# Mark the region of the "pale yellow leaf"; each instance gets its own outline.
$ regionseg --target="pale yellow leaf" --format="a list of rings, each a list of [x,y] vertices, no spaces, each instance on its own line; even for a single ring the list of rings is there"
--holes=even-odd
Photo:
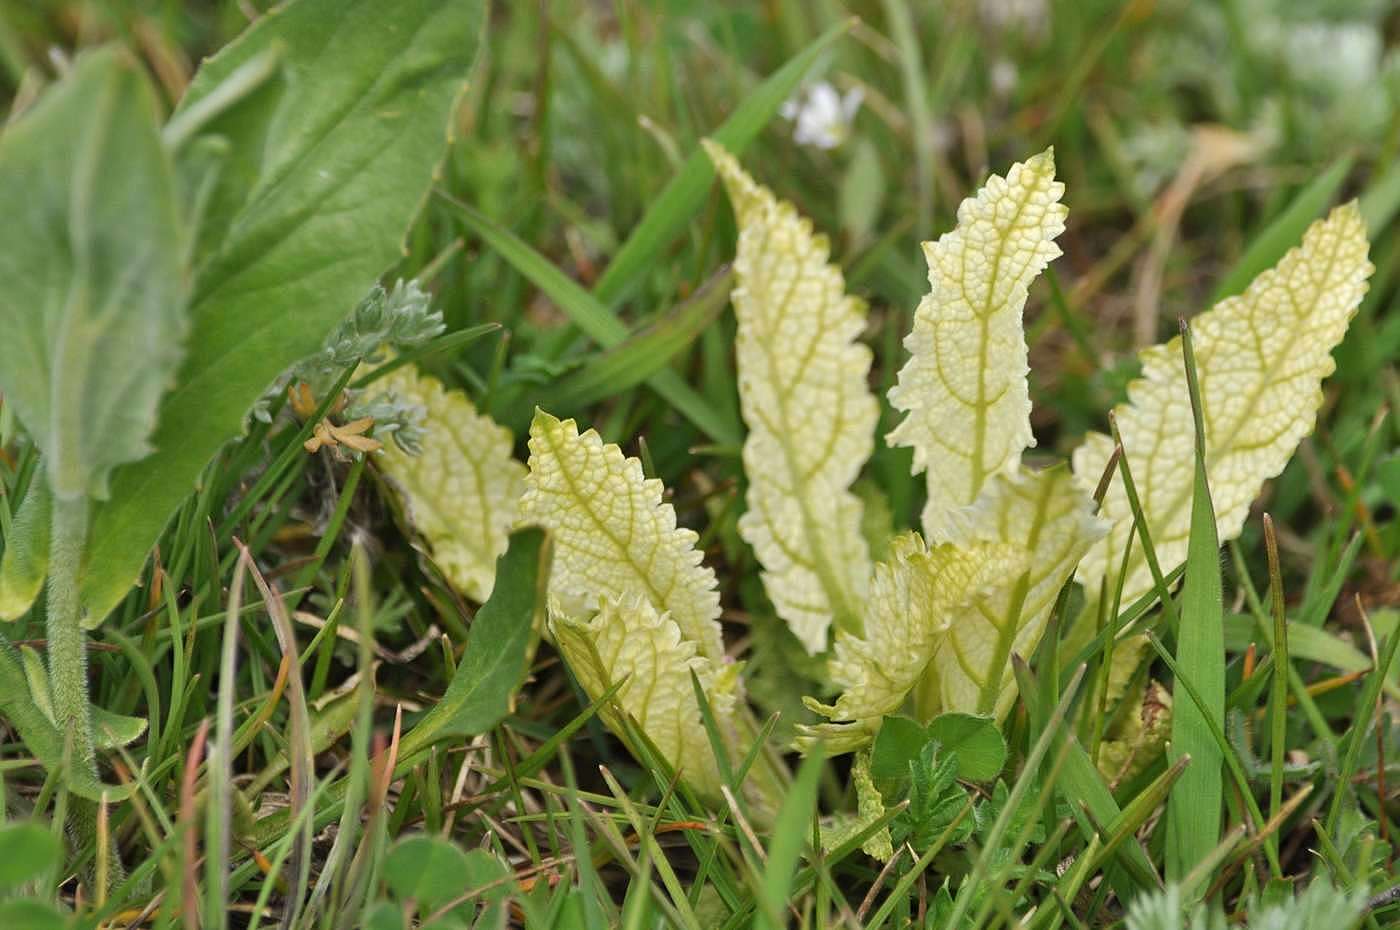
[[[763,568],[762,581],[778,613],[811,654],[826,650],[829,628],[859,629],[859,614],[869,584],[870,556],[861,531],[863,505],[850,488],[871,453],[879,409],[867,383],[873,353],[857,341],[867,321],[864,303],[846,294],[841,271],[830,263],[827,238],[814,234],[811,223],[750,178],[732,156],[713,143],[704,144],[726,186],[740,228],[735,265],[737,283],[731,297],[737,322],[736,349],[740,403],[748,431],[742,454],[749,485],[739,533],[754,549]]]
[[[809,700],[808,706],[836,722],[805,728],[801,745],[808,746],[817,738],[823,739],[829,752],[841,752],[856,748],[871,740],[883,716],[898,710],[921,679],[950,627],[982,596],[996,589],[1005,579],[1020,576],[1027,567],[1022,551],[1014,545],[978,542],[966,546],[949,543],[929,549],[916,533],[905,533],[893,540],[888,558],[876,565],[862,635],[838,631],[829,670],[832,682],[844,690],[834,705],[828,707]]]
[[[1017,695],[1010,659],[1012,653],[1028,659],[1039,642],[1054,601],[1085,552],[1103,535],[1106,526],[1094,516],[1092,500],[1077,488],[1065,466],[1038,471],[1024,469],[994,477],[974,506],[949,513],[945,531],[948,541],[965,548],[981,545],[1004,545],[1021,554],[1025,570],[1002,573],[996,585],[951,619],[921,685],[918,704],[920,716],[928,718],[941,711],[1004,715]]]
[[[914,472],[927,471],[928,500],[922,516],[924,531],[932,538],[950,511],[973,503],[991,475],[1015,471],[1023,450],[1035,443],[1029,423],[1028,364],[1022,317],[1030,283],[1061,252],[1053,240],[1063,231],[1067,210],[1059,201],[1064,188],[1054,177],[1053,150],[1012,166],[1006,177],[992,176],[982,190],[959,206],[957,228],[924,247],[931,290],[916,309],[914,327],[904,343],[911,355],[889,393],[890,404],[907,415],[887,438],[892,445],[912,447]]]
[[[550,607],[550,624],[555,640],[568,665],[590,698],[596,699],[616,683],[623,683],[614,698],[601,712],[608,726],[625,740],[625,718],[629,716],[663,756],[696,790],[709,799],[719,799],[722,781],[690,678],[692,670],[704,689],[719,728],[729,741],[734,740],[739,666],[733,663],[718,663],[697,654],[696,642],[686,639],[668,613],[658,612],[643,591],[632,590],[619,597],[602,595],[597,612],[586,618],[571,617],[554,603]]]
[[[1113,787],[1135,777],[1148,768],[1161,752],[1169,738],[1171,729],[1172,696],[1160,683],[1144,679],[1126,697],[1130,702],[1105,738],[1100,748],[1097,767]]]
[[[659,613],[668,613],[685,639],[695,644],[698,655],[716,662],[723,657],[715,574],[702,563],[695,532],[677,526],[674,508],[664,501],[661,481],[645,478],[640,461],[626,457],[615,444],[605,444],[593,429],[580,435],[574,420],[562,421],[538,409],[531,424],[529,470],[521,503],[521,521],[541,525],[551,533],[555,553],[549,591],[566,616],[586,618],[599,610],[603,598],[617,599],[639,591]]]
[[[872,825],[887,813],[883,798],[875,784],[870,772],[870,751],[856,753],[851,769],[851,781],[856,790],[857,804],[857,815],[838,815],[832,824],[821,829],[821,843],[823,850],[829,852]],[[890,832],[887,826],[873,833],[862,845],[862,850],[869,856],[886,863],[895,855]]]
[[[374,461],[402,497],[408,519],[431,547],[432,558],[455,588],[473,601],[484,602],[492,590],[497,558],[505,551],[508,533],[516,519],[526,471],[524,464],[514,458],[512,433],[477,410],[462,392],[447,390],[441,382],[408,364],[383,377],[378,386],[425,410],[420,455],[410,455],[389,442]]]
[[[1311,431],[1322,399],[1321,382],[1336,367],[1330,353],[1340,343],[1364,293],[1371,270],[1364,224],[1355,203],[1348,203],[1308,228],[1301,245],[1288,252],[1274,268],[1260,274],[1243,294],[1225,300],[1191,322],[1204,414],[1207,471],[1221,543],[1236,538],[1264,482],[1280,473],[1301,440]],[[1180,337],[1142,352],[1143,376],[1128,386],[1128,402],[1115,408],[1115,416],[1161,569],[1168,573],[1186,558],[1193,479],[1193,428]],[[1107,574],[1115,576],[1134,521],[1121,481],[1112,482],[1101,511],[1112,523],[1111,533],[1084,559],[1084,580],[1093,586]],[[1097,484],[1114,446],[1110,437],[1092,433],[1072,457],[1077,482],[1086,490]],[[1154,587],[1141,545],[1134,545],[1124,586],[1124,604]]]

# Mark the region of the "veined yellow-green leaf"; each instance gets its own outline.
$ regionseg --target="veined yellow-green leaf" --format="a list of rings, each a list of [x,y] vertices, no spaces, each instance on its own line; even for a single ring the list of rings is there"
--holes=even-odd
[[[897,711],[920,680],[953,621],[968,610],[976,600],[1006,580],[1023,574],[1028,566],[1020,547],[1000,543],[946,544],[929,549],[917,533],[905,533],[893,540],[888,558],[875,567],[862,635],[839,631],[829,667],[830,679],[844,690],[834,705],[828,707],[809,700],[809,707],[837,722],[804,728],[803,746],[820,737],[831,753],[859,748],[871,739],[884,715]]]
[[[978,545],[1004,545],[1022,554],[1023,570],[1001,573],[998,584],[951,618],[918,694],[918,711],[925,720],[942,711],[1005,715],[1017,690],[1009,660],[1012,653],[1028,657],[1037,646],[1057,594],[1087,550],[1102,536],[1106,528],[1093,514],[1092,500],[1077,488],[1064,466],[1038,471],[1024,469],[995,476],[975,505],[948,513],[944,532],[948,540],[967,550]]]
[[[855,754],[851,770],[851,780],[856,791],[857,803],[857,814],[853,817],[838,818],[834,824],[821,830],[821,844],[824,851],[829,851],[843,844],[849,839],[872,825],[887,813],[883,798],[875,785],[870,770],[871,758],[869,750]],[[881,861],[887,861],[893,857],[894,853],[890,831],[887,827],[876,832],[864,842],[861,848],[868,855]]]
[[[542,525],[550,532],[556,549],[549,591],[564,616],[585,619],[600,609],[604,596],[615,601],[639,591],[659,613],[667,613],[700,656],[718,662],[724,655],[719,623],[719,599],[714,571],[702,565],[695,532],[677,526],[674,508],[664,501],[661,481],[645,478],[639,459],[625,457],[616,444],[604,444],[594,429],[580,435],[573,419],[562,421],[538,409],[530,428],[529,470],[521,503],[521,520]]]
[[[1206,467],[1221,543],[1236,537],[1264,481],[1280,473],[1301,439],[1311,431],[1322,398],[1321,381],[1335,369],[1331,351],[1341,340],[1365,292],[1371,268],[1363,220],[1354,202],[1341,206],[1309,228],[1301,245],[1287,253],[1274,268],[1260,274],[1243,294],[1228,298],[1192,321],[1206,432]],[[1186,556],[1193,483],[1193,427],[1179,339],[1143,351],[1143,376],[1128,387],[1129,401],[1115,409],[1115,417],[1162,570],[1179,566]],[[1083,563],[1084,580],[1091,585],[1117,568],[1134,522],[1121,482],[1109,487],[1100,512],[1113,524],[1108,536],[1090,550]],[[1114,446],[1111,438],[1095,432],[1072,456],[1077,483],[1086,490],[1096,485]],[[1123,594],[1125,603],[1151,590],[1153,582],[1140,545],[1133,547]]]
[[[915,471],[927,471],[928,498],[922,524],[932,540],[950,510],[972,504],[991,475],[1016,470],[1023,450],[1035,443],[1029,424],[1028,364],[1022,317],[1030,282],[1061,252],[1053,240],[1064,228],[1067,209],[1059,202],[1064,186],[1055,180],[1052,149],[1013,166],[1004,178],[993,175],[982,190],[959,206],[957,228],[924,247],[931,290],[916,310],[914,328],[904,342],[911,355],[889,393],[890,403],[907,416],[887,437],[892,445],[913,447]]]
[[[1126,698],[1130,703],[1101,746],[1098,762],[1099,771],[1114,786],[1136,777],[1152,763],[1171,733],[1172,695],[1156,681],[1143,680]]]
[[[642,591],[634,589],[620,596],[602,595],[597,611],[585,618],[573,617],[553,603],[550,610],[550,627],[562,654],[585,691],[594,699],[619,682],[623,682],[611,705],[601,711],[612,731],[626,738],[621,713],[634,718],[638,727],[691,786],[707,798],[718,799],[723,782],[708,738],[690,677],[693,670],[703,687],[723,736],[732,739],[739,688],[739,664],[717,662],[698,654],[697,643],[686,638],[669,613],[659,611]]]
[[[512,457],[513,440],[510,431],[478,412],[464,393],[447,390],[440,381],[407,364],[384,378],[379,387],[425,409],[425,432],[420,455],[410,455],[389,442],[375,462],[401,493],[408,518],[430,546],[434,560],[457,590],[478,603],[486,601],[493,587],[496,560],[506,549],[509,531],[516,519],[526,471],[524,464]]]
[[[742,456],[749,487],[739,530],[763,564],[763,584],[777,611],[810,653],[823,652],[833,620],[839,629],[859,630],[861,608],[869,585],[871,556],[861,531],[863,505],[850,489],[871,452],[879,405],[866,384],[873,353],[857,340],[866,323],[864,303],[846,294],[841,270],[828,262],[829,245],[790,204],[778,200],[743,171],[735,159],[715,143],[704,144],[726,186],[739,226],[732,301],[738,325],[736,347],[740,401],[748,432]]]

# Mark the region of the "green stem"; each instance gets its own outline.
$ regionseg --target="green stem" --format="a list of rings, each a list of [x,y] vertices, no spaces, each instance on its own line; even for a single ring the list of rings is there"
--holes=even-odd
[[[79,580],[87,533],[88,503],[87,497],[63,498],[55,496],[51,513],[51,539],[46,625],[50,695],[55,727],[67,742],[64,765],[67,773],[82,771],[96,780],[97,766],[93,741],[87,676],[86,637],[82,622]],[[90,842],[101,842],[98,833],[98,807],[93,801],[69,794],[66,818],[67,833],[77,850]],[[125,875],[113,837],[108,836],[105,860],[105,887],[114,887]],[[101,881],[91,866],[85,875],[90,888],[98,888]],[[98,863],[104,859],[99,849]]]
[[[92,737],[87,679],[86,638],[81,622],[79,580],[82,556],[86,538],[88,500],[82,497],[67,499],[55,497],[51,517],[51,550],[47,602],[47,644],[51,698],[55,726],[71,743],[69,764],[96,775],[96,762]]]

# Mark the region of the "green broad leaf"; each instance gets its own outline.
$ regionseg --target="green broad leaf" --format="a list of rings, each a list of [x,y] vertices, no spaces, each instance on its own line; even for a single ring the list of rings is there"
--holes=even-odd
[[[16,822],[0,827],[0,888],[13,888],[40,877],[58,864],[62,851],[62,845],[50,829],[33,822]]]
[[[184,252],[173,167],[160,138],[158,103],[139,64],[123,50],[108,48],[81,56],[72,71],[0,137],[0,210],[7,219],[0,234],[0,279],[6,282],[0,310],[0,390],[43,453],[50,489],[61,498],[106,497],[113,468],[148,456],[159,403],[179,365],[186,326]]]
[[[1186,675],[1206,705],[1199,708],[1180,681],[1175,682],[1169,763],[1189,754],[1191,763],[1171,791],[1167,806],[1166,863],[1168,880],[1180,881],[1210,855],[1220,839],[1224,748],[1219,744],[1205,714],[1209,714],[1220,731],[1224,726],[1225,676],[1222,587],[1216,519],[1206,475],[1204,421],[1189,330],[1183,322],[1182,344],[1195,425],[1195,468],[1189,540],[1179,614],[1176,659],[1180,673]]]
[[[889,716],[884,719],[871,747],[870,775],[880,784],[882,793],[889,796],[902,789],[896,784],[889,784],[909,778],[909,763],[917,759],[920,752],[929,739],[929,733],[925,727],[909,717],[899,716]],[[886,791],[884,787],[890,787],[892,791]]]
[[[992,718],[963,713],[942,713],[926,727],[907,717],[893,716],[885,718],[872,746],[871,777],[886,783],[909,778],[909,765],[918,761],[929,742],[938,742],[940,756],[944,758],[956,757],[956,776],[970,781],[990,782],[1000,774],[1007,757],[1006,743]]]
[[[1304,232],[1324,211],[1332,201],[1351,168],[1354,158],[1348,154],[1340,157],[1325,171],[1303,188],[1280,214],[1252,239],[1245,252],[1221,281],[1211,299],[1212,305],[1226,298],[1242,293],[1259,274],[1272,267],[1303,237]]]
[[[1001,773],[1007,759],[1007,747],[999,729],[991,718],[961,713],[945,713],[934,719],[927,729],[928,736],[940,744],[944,753],[951,753],[957,757],[958,777],[969,781],[990,782]]]
[[[378,901],[370,906],[364,918],[364,927],[368,930],[404,930],[404,919],[401,907],[392,901]]]
[[[551,389],[552,396],[558,398],[561,406],[582,407],[608,397],[616,396],[648,379],[668,364],[671,359],[690,346],[719,316],[728,304],[733,278],[732,271],[726,269],[715,274],[693,294],[613,347],[590,358]]]
[[[642,277],[661,253],[672,244],[681,231],[703,204],[715,176],[713,164],[698,147],[687,159],[677,174],[656,199],[607,267],[594,288],[593,294],[603,306],[615,306]],[[823,52],[853,26],[856,20],[852,18],[829,29],[769,77],[737,106],[727,120],[707,136],[735,156],[740,155],[792,94]]]
[[[20,654],[4,638],[0,636],[0,716],[17,732],[26,749],[50,771],[65,771],[65,739],[32,697]],[[102,800],[104,793],[110,802],[128,797],[130,791],[126,787],[105,784],[86,772],[82,766],[69,766],[65,783],[69,790],[78,796],[94,801]],[[10,924],[0,923],[0,927],[8,928]]]
[[[512,698],[524,676],[529,643],[541,623],[545,608],[545,593],[550,573],[551,548],[544,530],[532,526],[512,533],[506,553],[498,559],[493,592],[474,618],[466,650],[442,699],[403,737],[399,752],[405,759],[443,738],[485,733],[506,715]]]
[[[405,838],[395,845],[385,860],[383,868],[384,879],[391,892],[402,901],[412,900],[418,903],[420,912],[425,914],[468,891],[465,879],[469,864],[466,853],[448,841],[433,836],[417,835]]]
[[[72,925],[67,917],[50,905],[34,899],[17,899],[0,902],[0,926],[8,930],[66,930]]]
[[[137,579],[145,559],[173,511],[193,489],[200,471],[225,441],[238,434],[248,409],[280,372],[318,348],[326,333],[348,314],[400,252],[403,235],[420,206],[447,147],[449,118],[480,44],[485,16],[483,0],[399,0],[389,16],[378,0],[296,0],[262,17],[232,44],[203,64],[175,118],[224,93],[241,66],[280,48],[280,70],[204,122],[205,137],[219,136],[228,146],[202,216],[191,310],[190,352],[161,408],[154,455],[114,473],[110,500],[94,511],[83,597],[90,625],[98,623]]]
[[[0,620],[15,620],[27,614],[41,590],[47,573],[51,498],[42,472],[36,474],[15,515],[0,564]]]

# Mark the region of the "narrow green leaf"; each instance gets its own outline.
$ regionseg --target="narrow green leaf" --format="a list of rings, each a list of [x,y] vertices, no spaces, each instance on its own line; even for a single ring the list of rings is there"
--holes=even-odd
[[[43,452],[50,490],[58,497],[106,496],[112,469],[148,455],[159,403],[179,363],[186,326],[183,234],[177,208],[175,173],[159,137],[157,102],[140,65],[123,50],[108,48],[81,56],[72,71],[0,137],[0,211],[7,219],[0,231],[0,333],[0,390]]]
[[[1064,756],[1056,783],[1057,790],[1069,803],[1082,835],[1088,840],[1098,834],[1096,826],[1117,823],[1123,812],[1092,761],[1077,740],[1071,728],[1061,727],[1053,736],[1052,752],[1057,759],[1063,751]],[[1121,900],[1131,901],[1136,890],[1160,887],[1161,881],[1142,847],[1135,842],[1124,844],[1117,856],[1127,869],[1109,868],[1108,880]],[[1018,656],[1012,661],[1020,687],[1020,692],[1032,716],[1048,717],[1049,713],[1032,672]],[[1066,750],[1062,746],[1066,741],[1070,744]]]
[[[1350,153],[1340,157],[1326,170],[1300,191],[1283,211],[1259,233],[1254,237],[1245,252],[1220,282],[1210,300],[1211,306],[1226,298],[1242,293],[1260,273],[1274,266],[1288,250],[1302,239],[1304,232],[1323,212],[1331,202],[1345,179],[1354,159]]]
[[[1193,762],[1174,787],[1167,803],[1167,879],[1181,881],[1210,854],[1219,840],[1223,805],[1222,776],[1223,752],[1211,730],[1205,714],[1223,729],[1225,686],[1222,589],[1216,521],[1206,476],[1204,423],[1189,327],[1182,321],[1182,342],[1195,427],[1195,466],[1190,533],[1177,630],[1177,663],[1201,694],[1205,707],[1199,707],[1188,697],[1180,681],[1174,687],[1170,762],[1189,754]]]
[[[678,173],[656,199],[607,267],[594,288],[594,297],[604,306],[615,306],[637,282],[664,249],[668,248],[703,203],[715,176],[714,165],[698,147],[688,158]],[[736,107],[728,119],[708,137],[737,157],[741,154],[794,91],[821,54],[852,27],[856,20],[850,19],[832,27],[770,76]]]
[[[497,560],[495,584],[491,596],[475,615],[465,653],[444,696],[401,740],[400,755],[406,758],[445,737],[483,734],[505,716],[512,698],[525,674],[528,645],[543,617],[551,554],[545,531],[532,527],[513,532],[506,553]]]
[[[560,405],[583,406],[623,392],[648,379],[665,367],[671,359],[690,346],[719,316],[727,305],[733,278],[733,272],[727,268],[715,274],[692,295],[614,346],[590,358],[551,388],[552,396],[559,398]]]
[[[783,802],[771,834],[767,864],[759,889],[759,905],[754,922],[755,930],[778,929],[788,925],[784,916],[804,845],[812,834],[811,823],[816,814],[817,790],[820,776],[825,764],[824,754],[817,748],[808,752]]]
[[[1365,686],[1359,695],[1346,741],[1345,752],[1326,823],[1326,830],[1339,840],[1338,827],[1344,799],[1355,791],[1352,779],[1358,764],[1361,748],[1367,737],[1373,715],[1380,712],[1379,696],[1382,683],[1393,666],[1400,641],[1400,626],[1396,626],[1386,639],[1376,667],[1368,677]]]
[[[5,538],[5,548],[0,563],[0,620],[16,620],[26,614],[42,589],[48,566],[51,499],[43,473],[40,469],[34,476],[16,514],[9,533]]]
[[[593,340],[608,349],[621,345],[628,337],[628,328],[614,313],[525,242],[493,220],[471,207],[444,195],[444,199],[457,208],[467,227],[495,250],[565,312],[576,325]],[[693,389],[671,368],[662,368],[647,379],[656,392],[716,443],[738,446],[740,439],[737,426]]]
[[[483,0],[400,0],[389,17],[378,0],[295,0],[264,16],[200,69],[176,115],[196,107],[244,63],[274,46],[282,47],[281,71],[220,113],[204,129],[226,141],[227,151],[202,219],[192,303],[190,350],[174,389],[162,403],[152,456],[115,472],[110,500],[95,511],[83,595],[90,623],[98,623],[134,582],[154,541],[220,445],[239,432],[248,408],[283,369],[316,350],[327,332],[350,311],[400,253],[401,238],[420,205],[446,147],[449,115],[480,44],[484,17]]]

